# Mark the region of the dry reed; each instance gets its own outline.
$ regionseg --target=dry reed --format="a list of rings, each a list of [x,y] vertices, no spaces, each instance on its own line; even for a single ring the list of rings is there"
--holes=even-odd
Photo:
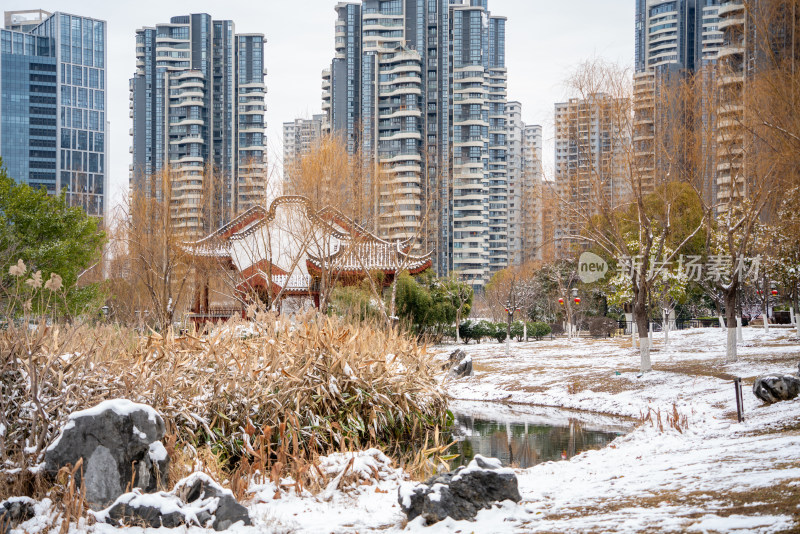
[[[309,315],[293,323],[282,317],[267,315],[253,322],[231,322],[203,336],[197,333],[140,336],[134,331],[111,326],[41,326],[34,331],[10,328],[0,334],[0,494],[41,496],[42,481],[37,472],[45,449],[71,412],[93,406],[104,399],[125,398],[152,406],[164,416],[168,426],[167,448],[179,465],[202,462],[223,466],[230,483],[240,493],[245,480],[257,473],[272,480],[290,473],[301,485],[316,456],[337,451],[425,440],[427,435],[446,425],[446,401],[435,377],[436,369],[424,347],[400,333],[353,325],[323,315]],[[180,469],[170,474],[170,479],[181,475]]]

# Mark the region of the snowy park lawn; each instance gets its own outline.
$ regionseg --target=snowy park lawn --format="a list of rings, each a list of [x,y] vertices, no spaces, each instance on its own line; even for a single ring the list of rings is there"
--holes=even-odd
[[[547,462],[516,472],[523,500],[482,511],[474,522],[446,520],[426,528],[421,517],[407,524],[397,501],[397,488],[409,478],[378,450],[339,454],[323,458],[319,468],[326,473],[327,486],[313,496],[305,490],[298,496],[287,479],[280,486],[252,484],[248,504],[254,527],[234,526],[234,534],[300,532],[304,533],[427,532],[433,533],[578,532],[779,532],[800,530],[800,399],[766,406],[752,396],[753,377],[769,373],[795,373],[800,359],[800,344],[790,330],[746,328],[737,363],[724,363],[725,332],[719,329],[699,329],[670,333],[670,348],[665,348],[660,334],[656,334],[652,355],[654,370],[638,378],[638,353],[630,347],[630,338],[554,340],[511,344],[511,356],[505,356],[505,344],[459,345],[474,359],[474,376],[444,384],[454,399],[530,404],[586,410],[631,418],[633,430],[602,449],[584,452],[567,461]],[[737,423],[733,376],[743,377],[745,423]],[[102,523],[69,530],[111,534],[120,530]],[[21,527],[29,533],[41,532],[35,520]],[[444,358],[454,346],[432,348]],[[143,533],[143,528],[129,527],[128,532]],[[194,527],[182,531],[198,533],[204,530]]]
[[[473,356],[475,376],[450,384],[449,393],[457,399],[488,400],[566,407],[641,418],[651,412],[650,420],[604,449],[586,452],[567,462],[549,462],[518,473],[523,503],[508,512],[516,529],[523,531],[618,531],[665,530],[711,532],[771,532],[800,529],[800,399],[765,407],[751,392],[754,377],[769,373],[795,374],[800,357],[800,345],[792,330],[772,328],[768,334],[762,329],[746,328],[738,362],[727,364],[723,361],[726,332],[720,329],[698,329],[670,333],[670,348],[663,347],[663,338],[657,333],[652,355],[654,371],[638,378],[638,353],[631,348],[630,338],[561,340],[511,344],[511,357],[505,356],[505,346],[496,344],[463,347]],[[737,423],[733,376],[744,379],[745,423]],[[680,423],[671,425],[676,409]]]
[[[511,344],[511,357],[506,357],[504,344],[459,345],[473,357],[475,376],[447,383],[448,392],[456,399],[487,400],[564,407],[638,418],[650,410],[661,413],[661,426],[656,421],[657,415],[603,449],[585,452],[568,461],[548,462],[517,472],[523,501],[480,512],[476,522],[447,520],[427,528],[419,518],[405,526],[395,495],[403,474],[352,490],[310,498],[287,496],[275,502],[270,488],[259,493],[266,502],[251,507],[268,524],[301,532],[387,532],[410,531],[466,533],[517,532],[622,532],[661,531],[688,532],[779,532],[800,529],[800,399],[765,407],[750,392],[754,376],[773,372],[795,373],[800,359],[800,345],[789,330],[745,328],[739,363],[724,364],[725,332],[719,329],[698,329],[671,333],[669,351],[657,333],[652,354],[654,370],[638,379],[638,353],[630,347],[630,338],[565,340],[561,339]],[[745,423],[737,424],[733,375],[744,379]],[[668,422],[677,408],[680,431]],[[454,346],[434,348],[445,356]]]

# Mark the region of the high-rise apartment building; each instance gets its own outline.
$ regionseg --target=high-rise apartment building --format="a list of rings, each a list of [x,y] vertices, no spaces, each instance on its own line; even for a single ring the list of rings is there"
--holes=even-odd
[[[5,13],[6,29],[0,30],[0,151],[9,176],[37,188],[44,187],[51,195],[65,190],[67,200],[71,205],[82,206],[90,215],[103,216],[105,207],[104,194],[107,189],[108,145],[106,51],[107,28],[105,21],[58,12],[52,14],[37,10]]]
[[[626,157],[630,154],[629,145],[631,141],[625,126],[627,119],[623,115],[627,105],[606,94],[598,93],[584,99],[574,98],[567,102],[555,104],[555,181],[553,192],[564,211],[555,218],[554,237],[564,241],[555,245],[556,259],[573,259],[577,252],[586,248],[586,243],[579,239],[587,218],[602,211],[609,212],[623,206],[632,193]]]
[[[747,58],[753,54],[748,51],[746,24],[747,15],[744,1],[727,1],[719,10],[720,28],[724,34],[724,45],[719,51],[719,75],[717,79],[720,101],[717,110],[716,132],[717,154],[716,171],[717,175],[714,201],[724,210],[727,205],[745,196],[745,179],[743,172],[744,133],[742,127],[744,115],[743,94],[746,78]]]
[[[343,137],[351,154],[362,154],[368,178],[363,183],[364,195],[373,200],[373,226],[383,236],[395,240],[421,234],[424,247],[436,250],[434,266],[441,275],[452,271],[479,288],[493,272],[508,266],[508,201],[506,109],[505,18],[490,15],[486,0],[364,0],[360,2],[343,2],[336,5],[335,55],[330,67],[323,71],[323,110],[326,114],[325,128]]]
[[[320,114],[318,115],[313,115],[311,119],[305,119],[299,118],[292,121],[283,123],[283,174],[284,182],[289,182],[291,179],[291,173],[293,169],[300,161],[303,156],[309,154],[314,144],[318,142],[322,136],[324,129],[325,115]]]
[[[531,260],[541,260],[542,232],[542,127],[538,125],[526,125],[521,119],[521,103],[510,100],[507,105],[508,175],[508,234],[509,260],[512,265],[519,265]]]
[[[563,223],[567,210],[563,201],[567,196],[561,183],[551,180],[546,180],[541,183],[541,236],[541,261],[551,263],[558,259],[567,258],[569,253],[565,249],[569,244],[563,237],[564,227]]]
[[[230,220],[237,214],[266,200],[266,177],[264,36],[260,34],[237,34],[232,20],[212,20],[210,15],[203,13],[172,17],[169,22],[136,31],[136,51],[137,69],[130,83],[131,117],[133,121],[132,138],[131,188],[159,195],[160,191],[149,186],[149,178],[168,168],[171,172],[170,195],[172,214],[177,226],[191,233],[207,231]]]
[[[744,134],[744,93],[749,75],[758,71],[765,57],[780,58],[795,48],[788,35],[794,35],[794,10],[788,9],[776,0],[671,0],[637,0],[636,9],[636,139],[639,168],[665,173],[667,160],[678,161],[681,154],[669,154],[670,158],[664,158],[664,152],[678,145],[663,125],[676,122],[676,112],[659,97],[659,91],[669,91],[671,78],[683,79],[690,75],[694,76],[695,108],[681,111],[685,124],[694,123],[692,135],[699,146],[700,161],[689,161],[687,168],[700,170],[704,199],[720,213],[725,211],[730,204],[745,196],[747,188],[743,157],[749,141]],[[780,14],[773,20],[757,22],[770,12]],[[760,54],[756,41],[760,40],[768,53]]]
[[[659,179],[679,172],[672,167],[691,165],[702,169],[708,189],[705,196],[711,196],[715,181],[712,162],[686,161],[687,155],[680,153],[681,144],[675,137],[674,126],[680,122],[704,121],[704,129],[710,132],[714,127],[714,104],[711,91],[703,91],[695,109],[686,109],[679,93],[686,90],[684,83],[688,76],[694,76],[692,83],[698,87],[712,87],[714,83],[714,66],[719,48],[722,44],[722,33],[719,28],[719,12],[721,0],[636,0],[636,29],[634,91],[634,107],[636,118],[634,128],[635,153],[637,157],[637,172],[645,190],[652,190]],[[704,143],[713,143],[713,134],[701,139]]]
[[[724,37],[718,52],[718,71],[717,76],[718,106],[716,110],[716,165],[717,179],[714,199],[720,213],[726,212],[731,205],[748,196],[748,191],[759,189],[753,181],[765,176],[760,168],[759,154],[770,141],[766,141],[750,121],[753,121],[753,111],[746,112],[746,106],[757,106],[760,96],[759,79],[770,78],[769,85],[777,84],[774,76],[780,78],[782,69],[787,68],[793,73],[797,60],[797,51],[800,47],[797,29],[800,24],[800,16],[795,3],[788,0],[727,0],[721,5],[719,11],[719,28]],[[756,121],[766,124],[769,120],[759,116]],[[786,88],[777,92],[790,93]],[[776,68],[777,74],[769,73]]]

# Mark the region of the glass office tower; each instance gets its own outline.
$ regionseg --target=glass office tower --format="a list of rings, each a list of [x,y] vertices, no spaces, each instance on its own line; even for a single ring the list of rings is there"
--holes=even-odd
[[[83,207],[90,215],[103,216],[105,207],[104,196],[107,187],[108,137],[106,82],[106,23],[100,20],[57,12],[51,15],[38,11],[34,12],[9,12],[5,17],[12,27],[24,28],[29,31],[0,30],[0,153],[9,175],[36,188],[43,187],[52,194],[65,190],[68,203]],[[38,24],[31,24],[24,16],[35,12]]]

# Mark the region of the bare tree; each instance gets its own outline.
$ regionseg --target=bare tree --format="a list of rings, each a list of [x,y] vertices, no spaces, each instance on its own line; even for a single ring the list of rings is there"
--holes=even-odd
[[[743,23],[726,25],[725,39],[742,47],[743,53],[722,58],[719,65],[719,83],[710,89],[718,92],[715,158],[718,170],[722,169],[718,183],[721,190],[717,197],[706,202],[708,231],[707,254],[728,258],[726,273],[717,279],[715,286],[722,295],[727,323],[727,340],[726,357],[733,362],[737,359],[737,324],[738,297],[745,277],[750,271],[743,260],[755,251],[755,242],[762,226],[774,220],[781,192],[798,182],[800,126],[796,105],[800,88],[795,51],[798,43],[797,27],[797,0],[779,0],[774,2],[744,2],[744,16],[739,19]]]
[[[114,223],[112,274],[118,277],[112,287],[116,287],[116,302],[118,306],[127,305],[126,299],[133,298],[135,304],[134,315],[138,316],[137,322],[155,325],[163,331],[172,325],[178,312],[185,308],[191,287],[190,282],[194,259],[181,245],[192,235],[193,227],[185,224],[183,220],[175,216],[174,206],[177,199],[172,188],[176,178],[174,169],[168,168],[148,178],[146,185],[132,190],[127,204],[120,211]]]
[[[347,221],[339,220],[342,214],[349,221],[360,221],[370,213],[363,191],[364,160],[360,153],[349,155],[344,140],[335,135],[327,135],[318,140],[308,154],[303,155],[290,169],[285,184],[285,193],[307,197],[318,211],[317,215],[326,221],[334,229],[339,228],[342,232],[310,232],[309,237],[309,249],[312,250],[320,270],[318,290],[321,310],[324,314],[328,307],[331,293],[341,275],[334,264],[336,254],[341,252],[341,237],[347,230],[339,225]]]
[[[642,372],[650,371],[649,300],[653,285],[660,271],[652,265],[653,258],[660,262],[669,263],[676,259],[678,253],[703,227],[702,221],[696,223],[669,252],[667,245],[673,234],[678,201],[684,193],[684,187],[669,187],[670,182],[680,182],[696,190],[696,177],[684,175],[676,161],[667,159],[664,165],[654,165],[654,157],[647,165],[639,155],[643,152],[656,152],[653,144],[642,146],[634,111],[633,82],[628,72],[620,67],[600,61],[584,63],[569,80],[569,87],[578,96],[582,106],[579,113],[588,113],[601,126],[600,137],[604,140],[599,148],[588,139],[589,133],[576,126],[560,131],[577,154],[567,162],[570,179],[574,181],[569,190],[571,195],[579,194],[580,198],[565,198],[562,190],[560,199],[572,222],[566,229],[564,238],[572,241],[593,243],[613,258],[623,259],[623,270],[631,285],[633,316],[638,331]]]

